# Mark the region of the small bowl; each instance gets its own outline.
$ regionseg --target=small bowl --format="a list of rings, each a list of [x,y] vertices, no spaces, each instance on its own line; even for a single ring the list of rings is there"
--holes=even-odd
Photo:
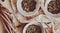
[[[41,0],[35,0],[37,1],[36,8],[33,12],[27,12],[23,10],[21,4],[22,0],[17,0],[17,8],[21,15],[26,16],[24,17],[29,17],[37,15],[39,12],[38,11],[40,7],[40,4]]]
[[[51,3],[49,2],[53,0],[48,0],[50,1],[47,0],[45,5],[45,9],[43,10],[45,10],[45,14],[48,15],[48,14],[53,17],[55,18],[59,18],[60,17],[60,13],[56,14],[51,14],[53,13],[48,12],[48,4]]]
[[[41,27],[42,29],[42,33],[44,33],[43,27],[41,23],[39,22],[33,21],[29,23],[24,27],[23,32],[24,33],[26,33],[27,28],[31,25],[33,25],[33,24]]]
[[[59,21],[60,17],[60,13],[56,14],[51,14],[53,13],[48,12],[48,5],[50,1],[53,1],[51,0],[47,1],[49,0],[46,0],[46,1],[45,5],[43,0],[41,7],[44,11],[44,12],[48,18],[52,20],[52,21],[56,21],[59,22],[60,20]]]

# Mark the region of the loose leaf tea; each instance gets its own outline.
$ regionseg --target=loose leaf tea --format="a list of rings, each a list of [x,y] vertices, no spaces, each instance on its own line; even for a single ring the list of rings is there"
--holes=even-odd
[[[42,33],[42,28],[40,26],[34,25],[30,25],[27,29],[26,33]]]
[[[36,1],[34,0],[23,0],[21,4],[22,4],[23,11],[24,9],[26,12],[30,12],[34,11],[35,8],[36,10]]]
[[[60,0],[53,0],[49,2],[48,7],[48,12],[51,12],[52,14],[56,14],[60,13]]]

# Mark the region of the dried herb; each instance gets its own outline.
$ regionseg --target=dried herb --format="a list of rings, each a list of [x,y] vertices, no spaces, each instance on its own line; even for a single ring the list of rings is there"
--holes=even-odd
[[[27,29],[26,33],[42,33],[42,30],[40,26],[34,25],[30,25]]]
[[[60,13],[60,0],[53,0],[49,2],[48,7],[48,12],[53,13],[51,14],[56,14]]]
[[[22,4],[23,11],[24,9],[26,12],[30,12],[34,11],[35,8],[36,10],[36,1],[34,0],[23,0],[21,4]]]

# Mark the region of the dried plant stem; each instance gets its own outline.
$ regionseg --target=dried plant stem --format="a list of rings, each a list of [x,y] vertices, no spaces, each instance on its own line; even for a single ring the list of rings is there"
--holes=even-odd
[[[8,22],[5,17],[0,14],[2,17],[11,28],[15,31],[15,30],[11,24],[10,22],[9,24],[9,20]]]

